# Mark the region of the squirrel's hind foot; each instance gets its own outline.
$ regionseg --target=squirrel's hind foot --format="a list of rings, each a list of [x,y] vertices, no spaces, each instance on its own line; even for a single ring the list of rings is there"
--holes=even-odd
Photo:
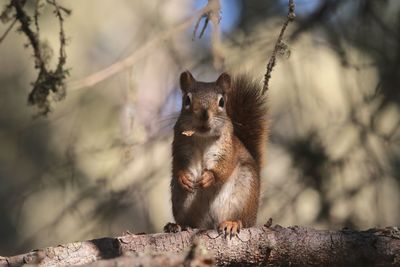
[[[243,227],[243,225],[241,221],[240,220],[236,220],[234,221],[224,221],[220,223],[218,227],[218,231],[220,234],[224,234],[225,238],[230,237],[231,240],[233,238],[231,237],[237,236],[240,232],[240,231]]]
[[[189,230],[191,229],[190,227],[182,226],[176,223],[172,223],[170,222],[166,224],[163,229],[165,233],[177,233],[183,231]]]

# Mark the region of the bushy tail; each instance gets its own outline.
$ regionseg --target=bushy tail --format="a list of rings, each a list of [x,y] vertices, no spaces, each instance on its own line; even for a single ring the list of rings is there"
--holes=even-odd
[[[227,108],[228,116],[232,119],[235,134],[245,146],[257,163],[258,167],[262,168],[266,144],[268,137],[268,128],[267,113],[266,96],[262,94],[262,88],[260,84],[244,75],[241,75],[233,78],[232,88],[228,95]]]

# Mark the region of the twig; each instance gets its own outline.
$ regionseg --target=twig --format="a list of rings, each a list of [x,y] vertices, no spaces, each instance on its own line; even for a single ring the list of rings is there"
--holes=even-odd
[[[283,25],[280,32],[270,59],[267,65],[267,69],[266,73],[264,77],[264,83],[262,93],[264,95],[269,88],[269,81],[271,77],[271,74],[275,65],[276,65],[276,57],[279,50],[281,50],[282,45],[282,41],[284,33],[289,23],[294,20],[295,16],[295,7],[294,0],[289,0],[289,11],[286,20]]]
[[[34,23],[34,30],[30,26],[32,19],[24,10],[25,0],[10,0],[10,4],[15,10],[15,19],[21,24],[20,31],[24,33],[28,38],[30,46],[33,48],[35,63],[35,68],[39,69],[38,77],[33,84],[33,88],[29,94],[28,99],[28,103],[39,107],[39,115],[46,115],[50,110],[50,104],[48,98],[51,91],[59,98],[57,100],[62,99],[65,95],[65,79],[69,72],[63,68],[66,62],[65,46],[66,44],[63,26],[64,19],[61,10],[67,14],[71,14],[68,9],[60,7],[55,0],[47,0],[47,2],[53,6],[55,14],[59,21],[60,33],[60,44],[59,57],[56,69],[52,70],[47,66],[47,62],[49,59],[46,54],[46,50],[51,48],[46,47],[39,37],[40,30],[38,21],[39,19],[39,1],[37,0],[33,17]]]
[[[215,69],[221,69],[223,62],[223,58],[219,50],[220,44],[220,29],[219,25],[221,18],[221,6],[219,0],[208,0],[208,2],[203,13],[199,15],[193,31],[193,35],[192,40],[194,40],[196,36],[200,22],[204,17],[204,23],[201,31],[198,38],[201,39],[208,25],[209,21],[211,21],[213,28],[211,40],[213,57],[214,61],[213,62]]]
[[[165,32],[157,36],[153,39],[148,42],[127,57],[109,66],[78,81],[74,81],[70,82],[68,86],[69,90],[76,90],[84,88],[93,86],[111,77],[116,74],[129,68],[135,64],[138,60],[146,55],[152,49],[154,49],[165,40],[171,37],[189,27],[193,21],[196,15],[188,18],[173,27]],[[207,7],[201,9],[195,14],[203,14],[209,9],[208,5]]]
[[[21,2],[23,1],[16,0],[12,0],[12,2],[11,2],[15,9],[16,13],[16,19],[20,22],[21,26],[20,30],[28,37],[31,46],[32,46],[34,54],[35,60],[35,67],[40,69],[41,72],[47,72],[44,61],[41,54],[38,36],[38,33],[34,33],[31,29],[29,25],[31,21],[30,17],[26,14],[23,8],[24,3]]]
[[[66,14],[69,15],[71,14],[71,10],[59,5],[53,0],[46,0],[46,2],[54,6],[55,5],[57,5],[57,10],[58,10],[57,12],[61,10],[62,11]]]
[[[12,23],[10,25],[6,30],[2,36],[0,38],[0,43],[3,41],[13,27],[17,21],[17,19],[14,19]]]
[[[209,17],[207,16],[203,25],[203,27],[199,35],[199,39],[203,37],[201,36],[203,36],[206,29],[208,25],[209,19]]]
[[[198,37],[200,39],[201,39],[207,27],[210,20],[212,21],[214,16],[215,17],[216,17],[219,23],[220,17],[220,4],[219,0],[208,0],[208,4],[204,7],[204,11],[199,15],[194,28],[192,40],[195,40],[199,25],[202,19],[205,18],[205,20],[201,31]]]
[[[34,12],[34,22],[36,30],[37,37],[38,39],[40,38],[39,31],[40,33],[39,24],[39,16],[40,0],[36,0]]]
[[[61,72],[66,62],[66,57],[65,50],[66,40],[64,30],[64,24],[63,26],[64,19],[61,13],[61,10],[65,12],[67,13],[65,14],[70,14],[71,12],[66,9],[59,6],[55,0],[50,0],[52,1],[47,1],[47,2],[52,4],[55,8],[55,12],[59,22],[60,28],[60,33],[59,37],[60,41],[60,46],[58,62],[57,67],[57,72]]]
[[[192,41],[194,41],[196,36],[197,31],[202,18],[206,15],[205,14],[201,14],[198,18],[198,20],[197,20],[194,28],[193,33]],[[208,20],[206,17],[206,19],[201,32],[199,36],[199,40],[201,38],[204,32],[204,31],[208,24]]]

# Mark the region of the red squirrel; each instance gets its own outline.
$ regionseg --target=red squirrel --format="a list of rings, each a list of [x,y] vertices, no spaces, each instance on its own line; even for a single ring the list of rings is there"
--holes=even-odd
[[[173,158],[171,187],[173,215],[177,224],[168,223],[163,230],[170,232],[175,232],[185,227],[209,229],[217,229],[227,235],[233,236],[237,235],[242,227],[250,227],[254,225],[256,220],[260,194],[260,175],[267,139],[267,115],[266,98],[263,94],[259,85],[244,75],[231,78],[228,74],[222,73],[215,82],[204,82],[196,81],[190,72],[186,71],[180,75],[180,85],[182,92],[182,106],[180,115],[174,127],[174,138],[172,146],[172,154]]]

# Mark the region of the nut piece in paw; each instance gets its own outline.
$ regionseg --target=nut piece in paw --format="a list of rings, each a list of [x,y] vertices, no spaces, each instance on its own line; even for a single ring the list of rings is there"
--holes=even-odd
[[[167,223],[164,227],[164,232],[167,233],[177,233],[182,231],[182,227],[178,224],[174,223],[169,223],[171,222]]]
[[[218,231],[219,233],[223,233],[226,239],[229,236],[231,238],[238,235],[243,227],[242,222],[239,220],[235,220],[237,221],[224,221],[220,223],[218,227]]]

